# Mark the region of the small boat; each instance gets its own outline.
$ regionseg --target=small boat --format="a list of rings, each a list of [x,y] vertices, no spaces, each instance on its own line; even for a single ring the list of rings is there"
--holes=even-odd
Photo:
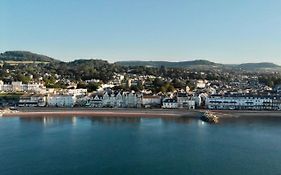
[[[207,111],[200,117],[202,121],[210,123],[218,123],[218,117],[212,113],[208,111]]]

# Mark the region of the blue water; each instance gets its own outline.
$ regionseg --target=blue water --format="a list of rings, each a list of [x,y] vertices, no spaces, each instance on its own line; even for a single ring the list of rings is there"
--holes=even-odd
[[[210,125],[194,119],[178,118],[169,118],[165,119],[157,118],[152,119],[146,118],[104,118],[60,117],[45,118],[0,118],[0,175],[32,175],[36,174],[45,175],[58,175],[65,174],[69,175],[84,174],[142,175],[146,174],[161,175],[172,174],[179,175],[183,174],[218,175],[246,174],[251,175],[264,174],[268,175],[275,174],[281,174],[281,119],[276,118],[250,119],[235,119],[222,121],[217,125]]]

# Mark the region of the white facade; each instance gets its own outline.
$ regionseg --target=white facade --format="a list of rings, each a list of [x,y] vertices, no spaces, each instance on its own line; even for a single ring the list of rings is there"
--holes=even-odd
[[[178,108],[178,104],[176,99],[172,99],[168,98],[163,100],[162,108],[169,109],[173,109]]]
[[[0,92],[3,91],[3,87],[4,83],[1,79],[0,81]]]
[[[3,81],[0,80],[0,91],[9,92],[40,92],[42,87],[43,88],[44,88],[42,84],[36,84],[38,83],[30,84],[22,84],[22,82],[20,81],[13,82],[10,84],[4,84]]]
[[[161,104],[161,97],[159,96],[148,96],[144,95],[142,98],[142,106],[160,106]]]
[[[197,88],[201,88],[202,89],[206,87],[206,85],[207,81],[199,80],[197,80],[196,85]]]
[[[51,95],[47,97],[47,104],[48,106],[59,107],[72,107],[74,106],[76,101],[76,97],[72,95]]]
[[[177,99],[178,107],[181,108],[191,109],[195,109],[195,98],[192,96],[186,93],[178,93],[177,95]]]
[[[19,103],[19,107],[42,107],[46,106],[46,97],[43,95],[24,95],[20,97]]]
[[[208,97],[206,101],[206,105],[208,109],[219,109],[232,110],[236,109],[243,110],[280,110],[280,99],[279,97],[267,96],[261,96],[241,95],[224,95],[226,96],[220,95],[213,95],[209,97]]]
[[[14,82],[10,83],[12,84],[12,91],[15,92],[19,91],[23,91],[23,89],[22,82],[20,81],[16,81],[18,82]]]
[[[97,95],[92,99],[88,101],[89,105],[90,106],[95,107],[99,107],[118,108],[133,108],[140,107],[141,105],[141,96],[137,95],[139,94],[131,93],[120,93],[122,92],[114,93],[109,93],[106,92],[103,94],[104,95],[100,97]]]
[[[72,95],[78,95],[76,96],[82,95],[86,95],[87,93],[87,89],[83,89],[82,88],[78,89],[67,89],[66,92],[67,94]]]

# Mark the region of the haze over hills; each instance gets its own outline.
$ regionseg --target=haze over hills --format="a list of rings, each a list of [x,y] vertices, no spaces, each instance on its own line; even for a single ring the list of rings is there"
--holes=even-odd
[[[121,66],[138,66],[157,67],[161,67],[161,66],[173,68],[190,68],[197,69],[195,68],[206,69],[210,69],[214,68],[219,69],[234,69],[250,71],[281,71],[281,66],[278,65],[273,63],[268,62],[254,63],[232,64],[225,64],[217,63],[206,60],[202,60],[198,59],[200,60],[184,61],[175,62],[165,61],[119,61],[114,63]],[[28,61],[51,62],[64,62],[44,55],[34,53],[27,51],[7,51],[5,52],[0,54],[0,61]],[[83,63],[91,60],[80,60],[79,62]],[[74,62],[76,61],[71,61]]]

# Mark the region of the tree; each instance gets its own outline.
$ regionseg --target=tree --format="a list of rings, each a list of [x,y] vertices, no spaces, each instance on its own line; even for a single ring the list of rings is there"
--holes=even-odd
[[[92,92],[95,91],[99,88],[100,84],[98,83],[92,82],[87,84],[87,88],[88,92]]]

